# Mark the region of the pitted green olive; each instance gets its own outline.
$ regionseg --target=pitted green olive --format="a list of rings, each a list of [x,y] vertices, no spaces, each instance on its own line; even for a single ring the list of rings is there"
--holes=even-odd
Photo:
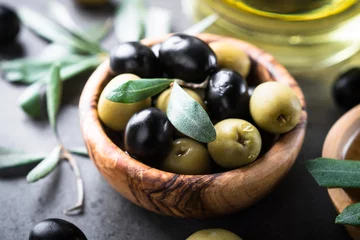
[[[98,113],[101,120],[106,126],[116,131],[121,131],[125,130],[126,124],[133,114],[145,108],[150,107],[151,103],[151,98],[148,98],[142,101],[128,104],[122,103],[113,102],[105,98],[106,94],[120,84],[125,82],[129,80],[135,80],[140,78],[133,74],[121,74],[110,81],[104,89],[100,97],[98,105]]]
[[[170,88],[161,93],[158,98],[156,102],[156,107],[163,111],[164,112],[166,112],[168,104],[170,97],[171,91],[172,89]],[[206,109],[206,106],[204,102],[200,96],[194,91],[190,89],[184,88],[182,89],[188,94],[196,101],[205,109]]]
[[[172,146],[170,151],[161,165],[161,169],[170,172],[181,174],[197,175],[198,174],[207,174],[211,173],[211,168],[210,157],[206,148],[200,143],[196,141],[189,138],[180,138],[173,141]]]
[[[227,230],[223,229],[205,229],[196,232],[187,238],[186,240],[243,240],[239,236]]]
[[[261,150],[262,142],[261,136],[258,130],[250,123],[244,120],[238,119],[226,119],[216,124],[215,128],[217,136],[215,141],[208,143],[208,149],[211,156],[216,163],[225,168],[230,169],[237,168],[243,166],[252,162],[257,158]]]
[[[218,63],[219,68],[225,68],[230,69],[236,71],[241,74],[244,78],[246,78],[250,70],[251,64],[251,62],[249,58],[245,52],[239,48],[230,43],[222,41],[217,41],[219,42],[213,42],[209,44],[210,48],[214,51],[217,57]]]

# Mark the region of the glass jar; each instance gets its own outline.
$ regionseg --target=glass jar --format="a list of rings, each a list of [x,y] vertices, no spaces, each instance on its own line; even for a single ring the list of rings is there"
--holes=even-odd
[[[342,61],[354,55],[360,49],[360,1],[355,0],[234,0],[189,0],[187,4],[191,4],[193,17],[198,20],[216,12],[220,17],[206,32],[231,36],[254,44],[260,48],[271,53],[292,72],[315,68],[326,67]]]

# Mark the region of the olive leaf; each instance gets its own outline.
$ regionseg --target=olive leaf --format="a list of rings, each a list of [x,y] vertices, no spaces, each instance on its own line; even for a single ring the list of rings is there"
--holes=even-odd
[[[43,84],[39,82],[35,82],[26,89],[18,99],[18,103],[20,106],[29,116],[34,117],[38,117],[41,115],[42,97],[42,92]]]
[[[163,8],[157,7],[150,7],[147,11],[146,15],[145,26],[145,37],[148,38],[152,38],[164,36],[170,32],[171,24],[171,12],[168,10]]]
[[[109,33],[113,26],[113,22],[111,18],[108,18],[104,23],[98,24],[94,26],[89,28],[87,31],[87,35],[94,39],[94,40],[98,42],[103,40]]]
[[[87,149],[84,147],[76,147],[68,149],[70,153],[72,153],[80,156],[89,157],[89,155]]]
[[[343,212],[336,217],[335,223],[339,224],[356,225],[360,225],[360,203],[357,203],[350,205],[343,210]]]
[[[208,16],[201,20],[184,31],[182,32],[189,35],[194,35],[198,34],[202,32],[208,28],[213,24],[215,23],[218,18],[219,18],[217,14],[214,13],[214,14]]]
[[[203,107],[184,91],[175,80],[171,93],[168,105],[167,112],[167,117],[177,130],[186,135],[200,142],[206,143],[214,141],[216,138],[216,132],[214,127],[209,117]]]
[[[338,160],[326,158],[318,158],[313,160],[309,160],[305,162],[305,166],[320,186],[332,188],[340,187],[341,188],[353,188],[360,187],[360,162],[352,160]]]
[[[47,98],[46,105],[47,103],[47,111],[49,120],[51,125],[55,132],[56,132],[56,116],[60,106],[62,93],[62,84],[60,76],[60,63],[56,63],[52,65],[52,66],[49,73],[49,78],[47,84],[46,94]]]
[[[89,43],[100,51],[103,51],[100,46],[98,42],[80,28],[75,22],[72,18],[66,7],[62,4],[57,1],[51,1],[50,4],[49,8],[50,14],[56,22],[78,38],[85,42]]]
[[[23,24],[32,30],[37,34],[53,42],[72,47],[76,50],[88,53],[98,53],[102,51],[102,50],[90,43],[82,40],[73,35],[64,29],[60,26],[39,14],[27,8],[19,8],[18,11],[19,16]]]
[[[33,169],[29,172],[26,178],[28,182],[34,182],[46,176],[54,170],[60,160],[61,154],[61,150],[62,150],[61,146],[56,146],[48,156],[43,160]]]
[[[7,153],[1,153],[0,156],[0,169],[4,169],[21,166],[39,162],[46,157],[45,156],[44,154],[39,154],[19,153],[9,152]]]
[[[105,98],[111,101],[115,102],[128,103],[132,103],[140,101],[155,95],[159,93],[168,87],[174,80],[172,79],[158,78],[153,79],[147,79],[129,80],[121,84],[110,91],[106,94]]]
[[[86,57],[72,54],[62,58],[52,59],[39,59],[29,58],[6,61],[0,63],[0,68],[4,73],[4,77],[7,81],[21,83],[26,84],[30,84],[37,81],[43,77],[47,74],[50,67],[53,64],[54,60],[61,60],[63,66],[66,66],[74,64],[84,59]]]
[[[143,0],[126,0],[122,1],[122,5],[118,7],[114,21],[115,26],[115,35],[118,41],[122,42],[131,41],[135,41],[139,40],[143,37],[144,27],[144,21],[145,9],[144,5]]]

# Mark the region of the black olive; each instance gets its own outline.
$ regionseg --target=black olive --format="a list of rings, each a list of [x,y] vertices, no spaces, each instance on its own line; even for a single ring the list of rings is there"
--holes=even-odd
[[[10,8],[3,5],[0,5],[0,44],[3,45],[7,44],[15,40],[15,39],[19,32],[20,28],[20,21],[16,13],[11,9]]]
[[[345,109],[349,109],[360,103],[360,68],[351,68],[339,76],[334,83],[333,88],[333,94],[335,99],[339,106],[343,107]]]
[[[110,67],[114,74],[130,73],[134,74],[142,78],[153,78],[158,76],[160,72],[158,60],[154,53],[151,49],[144,45],[138,42],[128,42],[120,44],[110,52]]]
[[[159,52],[159,60],[163,70],[166,72],[169,78],[177,78],[189,82],[199,83],[204,81],[208,75],[216,70],[217,62],[216,56],[212,49],[204,42],[196,37],[179,33],[173,35],[162,43]]]
[[[244,78],[238,73],[232,70],[225,69],[221,69],[209,77],[209,82],[207,87],[205,90],[205,98],[210,116],[214,119],[218,121],[229,118],[236,118],[247,119],[249,116],[249,96],[247,84]]]
[[[153,45],[151,48],[151,49],[154,53],[156,57],[159,57],[159,52],[161,45],[161,43],[160,43]]]
[[[60,219],[52,218],[54,219],[46,219],[36,224],[31,231],[29,236],[29,240],[84,240],[88,240],[84,234],[78,227],[71,223],[67,221]]]
[[[172,143],[172,135],[173,129],[171,124],[164,113],[160,110],[154,107],[152,107],[140,111],[132,116],[127,124],[125,131],[124,138],[125,150],[131,155],[140,160],[145,162],[150,161],[152,162],[158,158],[161,158],[166,155],[169,150]]]

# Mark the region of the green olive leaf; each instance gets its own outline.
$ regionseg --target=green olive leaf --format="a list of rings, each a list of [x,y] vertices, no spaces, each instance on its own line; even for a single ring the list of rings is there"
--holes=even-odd
[[[150,7],[147,11],[146,15],[145,28],[145,38],[154,38],[163,36],[169,33],[170,32],[171,24],[171,12],[168,10],[163,8],[157,7]]]
[[[35,163],[40,161],[45,158],[46,155],[42,154],[19,153],[8,153],[6,154],[0,154],[0,170],[16,167],[22,166]]]
[[[73,35],[92,46],[95,48],[97,48],[99,52],[103,51],[97,41],[85,32],[77,25],[73,19],[65,6],[57,1],[51,1],[50,4],[49,8],[50,14],[55,21],[60,25],[66,29]]]
[[[115,26],[115,35],[118,41],[121,42],[132,41],[136,41],[140,40],[143,36],[144,28],[144,23],[145,9],[144,5],[143,0],[126,0],[121,2],[123,3],[118,7],[114,21]]]
[[[56,132],[56,116],[60,106],[62,93],[62,82],[60,76],[60,64],[56,63],[51,66],[51,68],[49,74],[49,80],[48,78],[46,93],[47,99],[46,104],[47,102],[47,107],[48,117],[51,125],[55,132]]]
[[[174,81],[173,79],[157,78],[152,79],[146,79],[130,80],[123,83],[118,86],[110,91],[104,97],[109,100],[114,102],[127,103],[132,103],[140,101],[155,95],[159,93],[168,87]]]
[[[217,14],[213,14],[206,17],[190,27],[191,28],[189,28],[182,32],[189,35],[196,35],[204,31],[211,26],[211,25],[215,23],[218,18],[219,18]]]
[[[38,117],[41,115],[42,99],[42,93],[43,83],[39,82],[35,82],[26,89],[19,98],[18,103],[20,106],[29,116],[34,117]]]
[[[103,51],[92,44],[77,37],[73,35],[69,32],[57,24],[37,13],[27,8],[21,8],[17,11],[22,22],[25,25],[32,30],[38,35],[47,39],[53,42],[68,46],[78,51],[89,53],[98,53]]]
[[[89,157],[89,155],[86,147],[76,147],[68,149],[69,151],[70,152],[77,155],[85,157]]]
[[[62,150],[61,146],[56,146],[48,156],[44,159],[33,169],[29,172],[26,178],[28,182],[34,182],[46,176],[54,170],[60,160],[61,154],[61,150]]]
[[[343,212],[336,217],[335,223],[339,224],[354,225],[360,225],[360,203],[357,203],[350,205],[343,210]]]
[[[340,160],[325,158],[318,158],[313,160],[309,160],[305,162],[305,166],[320,186],[331,188],[355,188],[360,187],[360,161],[350,160]]]
[[[108,18],[104,23],[98,24],[94,26],[89,28],[86,32],[88,36],[89,36],[93,39],[98,42],[102,41],[110,32],[111,31],[113,26],[113,22],[111,18]]]
[[[71,65],[76,63],[89,57],[82,56],[73,54],[66,54],[68,55],[56,58],[44,59],[26,58],[13,60],[9,61],[5,61],[0,63],[0,68],[4,73],[4,77],[7,81],[21,83],[26,84],[30,84],[35,82],[46,76],[53,62],[57,60],[61,60],[62,66],[66,66]],[[49,45],[53,47],[54,43]]]
[[[38,117],[41,115],[42,97],[42,87],[46,84],[48,80],[49,73],[47,70],[47,74],[39,80],[28,87],[19,98],[19,104],[24,111],[31,117]],[[103,59],[101,56],[89,56],[78,62],[61,68],[60,72],[61,80],[64,81],[68,80],[77,75],[83,72],[94,69],[100,64]]]
[[[214,127],[208,115],[201,105],[197,102],[190,96],[175,82],[171,92],[167,110],[167,117],[177,130],[186,135],[200,142],[206,143],[214,141],[216,138],[216,132]]]

